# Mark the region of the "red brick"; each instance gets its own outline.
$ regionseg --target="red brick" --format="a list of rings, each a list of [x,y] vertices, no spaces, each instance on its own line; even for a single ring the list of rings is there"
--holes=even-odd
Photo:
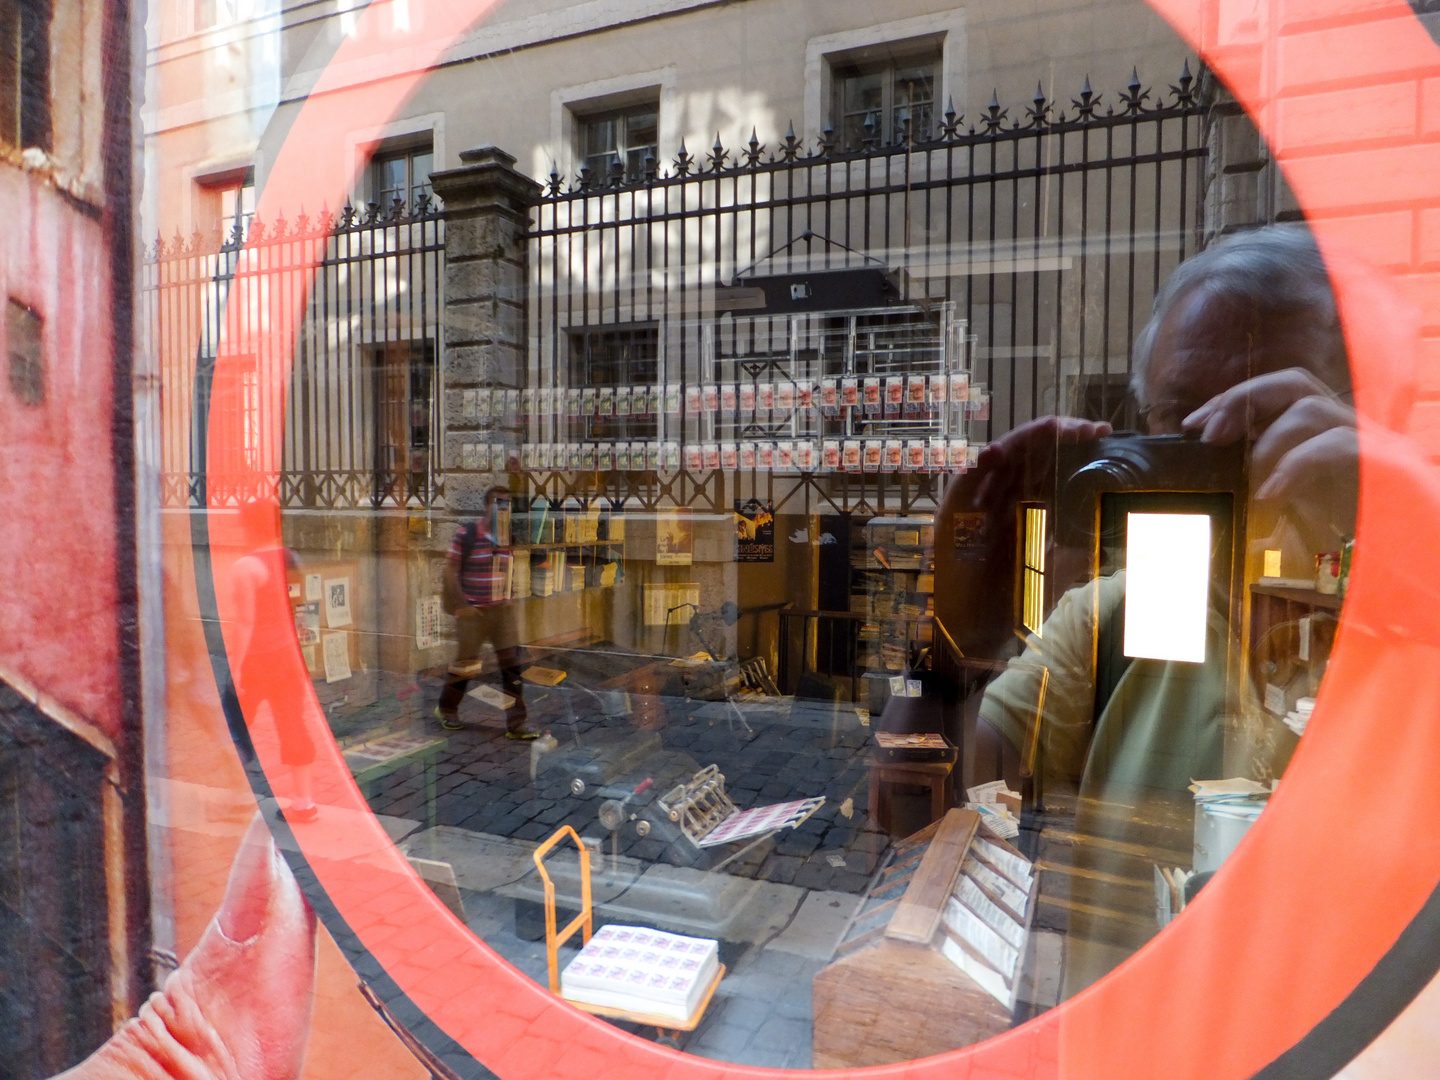
[[[1403,18],[1382,20],[1280,37],[1277,50],[1279,84],[1291,92],[1305,87],[1325,84],[1353,86],[1395,82],[1407,75],[1418,76],[1440,75],[1440,51],[1414,16],[1407,13]]]
[[[1413,259],[1414,214],[1407,209],[1385,213],[1344,217],[1312,219],[1316,230],[1326,242],[1336,243],[1342,250],[1351,252],[1368,263],[1380,267],[1409,269]]]
[[[1418,273],[1420,274],[1397,275],[1392,279],[1396,287],[1418,314],[1421,326],[1431,333],[1435,333],[1440,326],[1440,283],[1434,273]]]
[[[1395,17],[1409,14],[1409,9],[1403,0],[1284,0],[1278,7],[1278,25],[1282,32],[1288,28],[1306,24],[1325,23],[1335,24]]]
[[[1419,265],[1429,265],[1440,263],[1440,209],[1428,208],[1420,211],[1418,217],[1416,255]]]
[[[1415,134],[1417,111],[1415,82],[1405,81],[1341,91],[1282,98],[1276,104],[1279,137],[1278,144],[1285,147],[1287,154],[1309,147],[1353,144],[1364,141],[1409,138]],[[1367,117],[1368,123],[1356,125],[1359,117]]]
[[[1412,412],[1409,435],[1432,456],[1440,455],[1440,401],[1425,401],[1416,404]]]
[[[1388,209],[1407,204],[1440,202],[1440,142],[1389,148],[1370,148],[1310,157],[1283,158],[1286,174],[1303,206],[1311,214],[1342,210],[1357,211]]]
[[[1440,133],[1440,78],[1422,79],[1419,112],[1419,130],[1422,135],[1431,135]]]
[[[1420,341],[1416,377],[1417,392],[1421,395],[1440,397],[1440,338],[1425,338]]]

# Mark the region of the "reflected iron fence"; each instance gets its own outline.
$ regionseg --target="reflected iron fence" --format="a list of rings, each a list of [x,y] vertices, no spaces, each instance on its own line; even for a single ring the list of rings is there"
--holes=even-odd
[[[706,154],[692,154],[684,145],[667,167],[652,159],[633,177],[617,163],[609,175],[551,176],[536,209],[530,255],[530,386],[585,385],[594,378],[578,345],[610,331],[652,334],[655,365],[666,381],[684,384],[725,379],[724,360],[786,354],[784,319],[767,323],[735,307],[737,294],[764,277],[862,267],[882,267],[897,290],[893,302],[924,314],[946,307],[968,328],[971,378],[991,393],[989,421],[971,429],[971,441],[986,441],[1033,417],[1057,411],[1132,425],[1136,409],[1128,389],[1131,344],[1162,282],[1204,237],[1205,97],[1187,65],[1173,85],[1157,92],[1135,77],[1113,96],[1084,87],[1066,101],[1039,92],[1025,108],[1012,111],[995,102],[970,119],[948,108],[929,131],[902,126],[895,141],[882,145],[872,119],[858,145],[844,145],[833,131],[806,145],[791,132],[773,147],[752,138],[736,150],[717,141]],[[824,502],[845,508],[918,505],[933,499],[935,484],[891,477],[896,498],[874,491],[888,480],[828,477],[815,485]],[[687,422],[676,433],[681,441],[707,437]],[[531,437],[563,440],[558,424]],[[625,496],[626,477],[613,478]]]
[[[639,175],[551,177],[532,210],[527,307],[529,346],[524,385],[540,388],[591,385],[599,363],[629,378],[687,385],[715,380],[753,356],[777,365],[785,352],[780,319],[737,318],[736,297],[762,277],[860,267],[881,267],[895,288],[894,303],[922,320],[941,311],[964,328],[972,381],[990,392],[989,417],[970,429],[971,442],[987,440],[1050,411],[1133,424],[1135,406],[1128,391],[1130,345],[1168,273],[1202,244],[1207,160],[1205,95],[1187,66],[1174,84],[1158,92],[1133,79],[1117,94],[1094,93],[1088,83],[1068,101],[1037,96],[1013,112],[995,101],[970,119],[948,108],[929,131],[902,122],[896,140],[882,144],[870,122],[854,146],[828,131],[808,146],[791,133],[772,147],[753,137],[737,150],[716,142],[705,155],[682,149],[666,167],[650,159]],[[269,409],[284,409],[283,445],[274,467],[282,506],[337,509],[436,504],[444,495],[441,371],[445,227],[443,210],[425,202],[251,225],[249,233],[156,242],[142,266],[147,327],[162,366],[165,394],[163,495],[167,506],[199,506],[227,482],[204,462],[207,424],[233,425],[233,444],[261,456]],[[592,486],[614,497],[727,506],[731,495],[788,500],[813,491],[834,509],[934,506],[940,478],[804,476],[776,487],[776,477],[720,479],[683,470],[671,479],[633,471]],[[215,401],[209,383],[225,320],[246,318],[226,303],[237,277],[304,304],[283,400],[261,394],[282,356],[250,356],[234,400]],[[296,255],[319,237],[324,255],[313,274]],[[563,440],[553,417],[550,430],[521,429],[510,438]],[[698,441],[705,433],[684,427],[663,437]]]
[[[338,509],[432,504],[444,492],[439,460],[438,362],[442,305],[444,222],[440,209],[423,200],[410,209],[398,202],[383,213],[377,206],[267,224],[253,220],[247,234],[178,237],[154,244],[143,263],[142,282],[148,338],[160,361],[164,391],[162,501],[168,507],[201,507],[209,497],[231,502],[250,495],[221,469],[206,469],[207,431],[222,424],[248,469],[258,467],[276,475],[281,506]],[[284,396],[269,394],[290,358],[277,355],[239,355],[237,389],[222,398],[211,392],[215,360],[227,328],[235,340],[269,340],[265,333],[244,334],[265,315],[230,301],[232,295],[253,297],[257,310],[272,301],[303,304]],[[280,459],[273,462],[268,438],[276,409],[284,410]],[[317,266],[306,263],[315,240],[324,244]]]

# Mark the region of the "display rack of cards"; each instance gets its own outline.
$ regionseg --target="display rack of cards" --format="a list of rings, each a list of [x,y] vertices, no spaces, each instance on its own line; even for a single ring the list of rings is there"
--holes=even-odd
[[[906,1061],[966,1046],[1009,1029],[1035,905],[1036,868],[1008,844],[980,834],[980,816],[970,810],[952,809],[939,821],[895,845],[874,878],[836,950],[835,959],[815,975],[813,983],[814,1030],[813,1068],[841,1068]]]
[[[658,327],[644,359],[570,371],[558,385],[476,392],[472,408],[515,423],[522,434],[515,465],[533,473],[738,472],[803,475],[822,473],[948,473],[967,469],[979,452],[973,434],[988,429],[989,391],[971,382],[969,329],[950,303],[780,315],[731,315]],[[632,381],[610,385],[605,377],[626,372]]]

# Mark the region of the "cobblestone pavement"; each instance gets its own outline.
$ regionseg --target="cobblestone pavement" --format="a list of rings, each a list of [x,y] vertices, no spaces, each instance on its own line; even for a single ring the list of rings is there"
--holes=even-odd
[[[796,709],[778,699],[739,700],[743,724],[723,704],[660,699],[666,720],[652,735],[656,749],[624,773],[623,783],[576,798],[564,783],[547,785],[533,743],[506,739],[499,713],[470,698],[460,709],[465,731],[445,732],[431,714],[439,680],[427,680],[400,700],[391,694],[334,722],[343,742],[381,730],[426,731],[449,741],[436,770],[436,823],[521,840],[542,840],[567,823],[583,836],[605,838],[607,852],[615,839],[597,821],[604,795],[656,778],[632,809],[646,804],[698,768],[713,762],[725,776],[728,795],[740,809],[824,794],[826,803],[808,820],[724,867],[728,873],[817,890],[860,893],[889,840],[867,823],[866,730],[847,705],[835,712],[813,705]],[[628,716],[606,716],[598,698],[584,692],[526,687],[532,721],[555,734],[560,749],[584,759],[590,745],[601,755],[604,744],[636,739],[637,730]],[[620,835],[622,853],[647,862],[661,861],[707,869],[734,854],[743,844],[699,854],[682,839],[656,834],[643,839],[627,828]],[[370,804],[377,813],[424,820],[427,816],[426,778],[419,764],[401,769],[376,783]],[[540,784],[531,776],[534,764],[540,765]]]

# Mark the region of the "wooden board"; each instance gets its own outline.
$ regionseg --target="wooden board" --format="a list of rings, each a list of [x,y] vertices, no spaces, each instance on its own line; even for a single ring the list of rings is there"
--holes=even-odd
[[[813,981],[813,1068],[842,1068],[895,1063],[957,1049],[1004,1032],[1011,1027],[1011,1014],[948,960],[928,946],[883,939],[879,944],[847,955],[816,974]]]
[[[886,938],[928,946],[939,926],[946,901],[955,888],[964,858],[980,824],[980,816],[977,812],[961,809],[950,809],[942,820],[886,930]]]

